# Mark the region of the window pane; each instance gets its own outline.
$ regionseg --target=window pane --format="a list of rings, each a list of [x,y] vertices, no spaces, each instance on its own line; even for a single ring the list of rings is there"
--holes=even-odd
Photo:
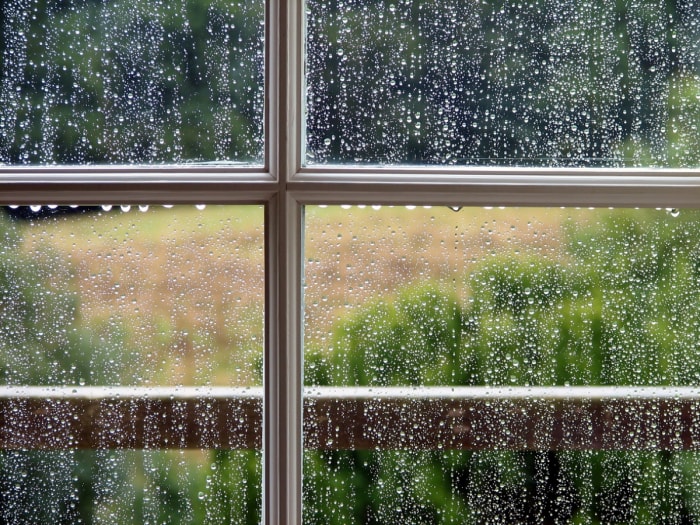
[[[260,449],[263,310],[263,209],[258,206],[132,206],[92,208],[18,209],[0,215],[0,438],[6,450],[0,452],[0,521],[11,523],[87,522],[92,523],[258,523],[261,510],[261,456]],[[118,448],[209,449],[218,450],[104,450]],[[50,387],[30,399],[30,385]]]
[[[680,410],[657,398],[635,406],[617,402],[606,405],[608,419],[600,423],[596,401],[584,401],[569,411],[557,401],[541,401],[534,387],[562,387],[571,398],[600,385],[632,386],[626,395],[633,401],[647,385],[696,386],[700,378],[698,298],[700,294],[698,212],[689,210],[522,209],[358,207],[306,208],[305,376],[307,417],[305,432],[305,519],[307,523],[380,523],[651,522],[697,518],[697,452],[680,452],[682,437],[698,413],[697,403]],[[624,438],[581,451],[566,445],[597,431],[595,425],[630,429]],[[489,399],[466,410],[455,404],[465,386]],[[446,387],[442,406],[434,398],[437,387]],[[430,449],[433,435],[450,435]],[[522,443],[513,437],[526,434],[534,438]]]
[[[9,385],[243,386],[261,385],[263,314],[263,209],[258,206],[208,206],[201,210],[191,205],[167,209],[159,206],[114,207],[109,211],[100,208],[77,214],[53,214],[43,218],[31,217],[27,220],[0,218],[4,241],[2,291],[6,307],[1,313],[2,383]]]
[[[263,158],[263,1],[179,0],[172,2],[70,0],[62,2],[38,0],[10,0],[3,3],[0,30],[0,162],[7,164],[112,164],[235,161],[261,165]]]
[[[699,50],[700,12],[686,2],[531,1],[527,2],[440,0],[354,0],[345,2],[307,1],[307,163],[412,164],[581,167],[586,166],[696,167],[700,164],[697,123],[700,109]]]
[[[260,523],[261,461],[259,451],[83,451],[67,450],[59,452],[28,452],[0,451],[0,517],[4,523],[24,523],[41,524],[70,523],[136,525],[147,523],[188,524],[196,523],[215,525],[226,523],[245,525]]]

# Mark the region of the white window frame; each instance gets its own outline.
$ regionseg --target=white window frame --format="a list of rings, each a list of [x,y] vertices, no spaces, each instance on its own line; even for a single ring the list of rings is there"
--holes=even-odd
[[[99,204],[106,203],[153,204],[206,203],[237,204],[248,203],[265,204],[265,335],[263,442],[264,471],[263,520],[265,524],[300,524],[302,520],[302,360],[302,272],[303,206],[307,204],[391,204],[477,206],[699,207],[700,203],[700,170],[623,169],[449,168],[303,166],[304,80],[304,0],[268,0],[266,8],[265,165],[259,169],[221,167],[145,166],[65,167],[0,167],[0,204]]]

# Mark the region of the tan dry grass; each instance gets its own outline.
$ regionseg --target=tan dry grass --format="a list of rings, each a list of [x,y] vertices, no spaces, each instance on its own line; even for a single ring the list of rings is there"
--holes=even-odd
[[[262,346],[263,284],[263,243],[262,212],[239,214],[237,208],[211,207],[201,211],[189,206],[169,210],[151,210],[147,213],[119,212],[37,223],[28,227],[25,249],[42,252],[47,246],[61,254],[58,260],[69,261],[74,273],[73,286],[80,296],[82,321],[107,340],[122,336],[121,352],[137,354],[137,366],[123,382],[143,384],[251,384],[257,382],[252,355],[260,353]]]
[[[40,222],[27,226],[25,249],[41,254],[47,245],[59,254],[58,260],[71,262],[74,286],[81,300],[83,321],[107,340],[124,331],[122,351],[136,353],[138,366],[123,382],[161,384],[250,384],[260,381],[254,366],[262,349],[263,323],[263,213],[259,207],[208,207],[204,212],[188,206],[168,210],[131,211]],[[353,310],[370,301],[391,297],[399,290],[429,280],[465,299],[468,295],[467,275],[475,262],[499,253],[521,251],[553,258],[558,249],[562,223],[573,211],[550,210],[465,208],[457,213],[447,208],[381,208],[308,207],[306,216],[305,271],[305,330],[307,343],[327,349],[334,325]]]
[[[445,207],[407,209],[403,207],[383,208],[376,210],[371,207],[343,208],[309,208],[307,215],[306,262],[306,342],[327,349],[333,329],[341,319],[368,302],[390,298],[400,290],[431,281],[463,300],[468,297],[467,277],[475,263],[493,255],[516,252],[531,253],[543,257],[555,257],[559,250],[562,221],[571,214],[571,210],[549,209],[500,209],[466,208],[457,212]]]

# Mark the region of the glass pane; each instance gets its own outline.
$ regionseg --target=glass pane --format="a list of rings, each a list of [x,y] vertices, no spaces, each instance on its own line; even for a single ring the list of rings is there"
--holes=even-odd
[[[58,452],[28,452],[0,451],[0,519],[5,523],[53,524],[64,523],[139,525],[146,523],[175,525],[196,524],[218,525],[223,523],[244,525],[260,523],[261,510],[261,460],[259,451],[67,451]]]
[[[536,0],[526,2],[442,0],[356,0],[341,2],[307,0],[307,163],[480,165],[577,167],[584,166],[698,167],[699,136],[697,124],[700,110],[699,50],[700,12],[688,3],[667,1],[657,2],[554,1]]]
[[[261,457],[259,441],[261,416],[257,388],[262,385],[263,321],[263,209],[259,206],[107,206],[92,208],[47,208],[0,210],[0,438],[8,449],[0,453],[0,521],[10,523],[258,523],[261,512]],[[45,447],[63,449],[71,438],[61,435],[62,427],[73,433],[78,446],[92,448],[162,448],[232,447],[238,450],[84,451],[31,450]],[[32,411],[30,402],[12,399],[32,385],[48,387],[38,401],[41,410]],[[243,423],[258,425],[247,430]]]
[[[263,163],[263,117],[264,1],[179,0],[172,2],[71,0],[59,2],[40,0],[9,0],[3,3],[0,21],[0,163],[7,164],[107,164],[213,162]]]
[[[510,438],[524,428],[545,437],[567,431],[581,436],[591,432],[584,402],[581,414],[560,412],[539,403],[533,387],[561,386],[573,397],[582,391],[574,387],[610,385],[695,387],[700,383],[700,313],[696,305],[700,296],[700,213],[694,210],[529,209],[356,207],[306,207],[305,274],[305,382],[306,386],[305,519],[307,523],[651,523],[699,519],[696,499],[698,454],[646,446],[642,437],[628,436],[628,450],[580,450],[562,451],[514,446]],[[447,428],[472,437],[461,450],[456,437],[446,449],[418,450],[432,435],[446,432],[434,421],[471,420],[463,413],[439,409],[425,401],[439,387],[449,387],[445,402],[466,386],[493,396],[480,410],[494,420],[475,422],[472,428]],[[652,427],[641,430],[663,434],[698,417],[696,404],[685,415],[654,398],[642,410],[664,410],[662,419],[622,407],[609,414],[608,426],[646,421]],[[516,411],[498,413],[497,398],[512,395],[524,386]],[[501,433],[502,443],[474,433],[478,428]],[[387,402],[386,392],[400,392],[404,400]],[[579,424],[562,427],[567,416]],[[402,429],[392,438],[391,424]]]
[[[83,213],[67,213],[46,208],[26,219],[0,217],[3,239],[2,282],[3,303],[8,306],[0,314],[2,373],[3,385],[251,386],[261,385],[261,368],[263,320],[263,209],[258,206],[188,206],[165,208],[158,206],[108,207],[75,210]]]

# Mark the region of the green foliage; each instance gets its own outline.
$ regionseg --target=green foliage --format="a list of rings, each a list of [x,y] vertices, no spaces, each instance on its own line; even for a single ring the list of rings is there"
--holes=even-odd
[[[0,381],[4,384],[26,385],[69,384],[94,384],[112,379],[111,368],[107,362],[110,357],[104,353],[104,344],[100,345],[99,337],[79,323],[80,314],[77,294],[64,284],[71,281],[71,268],[56,254],[47,249],[35,254],[28,254],[23,251],[18,227],[3,216],[0,220],[0,335]],[[128,360],[121,366],[128,367]]]
[[[450,384],[455,381],[453,375],[459,368],[457,349],[461,347],[462,325],[462,312],[457,300],[431,288],[420,291],[405,293],[391,304],[381,302],[359,313],[339,329],[336,337],[337,349],[331,357],[329,371],[323,373],[319,364],[316,378],[327,377],[331,384],[380,386],[402,384],[410,385],[429,384],[433,385]],[[309,358],[313,363],[318,361],[312,354]]]
[[[139,163],[230,160],[259,162],[262,149],[262,2],[242,2],[236,5],[215,0],[186,0],[174,3],[69,1],[60,3],[38,0],[8,5],[2,21],[4,34],[13,36],[0,40],[3,86],[0,95],[1,130],[0,139],[0,162],[19,164]]]
[[[314,364],[310,384],[353,385],[693,385],[700,381],[700,312],[700,233],[696,226],[700,213],[689,211],[609,211],[593,224],[570,224],[561,256],[556,260],[530,255],[502,255],[478,264],[469,275],[470,298],[463,306],[449,293],[429,284],[367,306],[339,325],[329,354],[311,350],[307,359]],[[337,502],[354,502],[341,512],[343,523],[627,523],[664,523],[671,515],[694,521],[700,516],[693,489],[698,457],[691,453],[622,451],[616,452],[517,453],[513,452],[361,452],[307,453],[309,520],[315,524],[334,519]]]
[[[698,162],[698,76],[696,50],[698,15],[689,3],[671,1],[635,4],[597,0],[579,3],[534,1],[518,3],[500,1],[308,2],[308,147],[316,161],[470,164],[697,166]],[[229,3],[218,0],[183,0],[170,3],[21,0],[7,6],[0,38],[0,67],[2,71],[0,161],[8,163],[135,163],[234,160],[260,162],[262,153],[264,60],[263,1]]]
[[[410,2],[345,2],[309,1],[308,33],[309,149],[317,162],[587,166],[640,166],[693,167],[698,165],[698,71],[696,51],[698,12],[690,3],[673,1],[632,3],[619,1],[556,2],[487,0],[480,2],[414,0]]]
[[[215,525],[221,523],[234,523],[242,525],[256,525],[260,523],[262,477],[262,464],[260,452],[252,451],[226,451],[220,450],[213,452],[212,474],[208,476],[205,485],[205,490],[203,519],[196,516],[193,522]]]

